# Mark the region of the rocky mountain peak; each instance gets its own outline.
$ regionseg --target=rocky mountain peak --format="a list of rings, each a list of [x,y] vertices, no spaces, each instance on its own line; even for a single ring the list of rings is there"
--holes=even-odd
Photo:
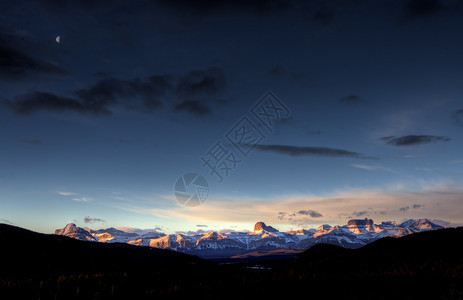
[[[266,230],[264,231],[273,232],[277,232],[279,231],[270,226],[267,226],[264,222],[260,221],[261,222],[257,222],[254,227],[254,232],[259,231]]]
[[[373,226],[374,224],[373,220],[371,219],[366,218],[364,219],[357,219],[349,220],[347,225],[350,226]]]
[[[317,231],[330,230],[332,226],[331,226],[327,224],[322,224],[324,225],[321,225],[316,229]]]
[[[92,241],[96,241],[96,240],[89,232],[82,228],[78,227],[73,223],[69,223],[62,229],[57,229],[54,233],[58,235],[63,235],[74,238],[84,240]]]

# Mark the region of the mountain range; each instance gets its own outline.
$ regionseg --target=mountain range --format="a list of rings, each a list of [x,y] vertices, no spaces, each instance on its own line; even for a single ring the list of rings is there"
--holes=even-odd
[[[67,236],[75,239],[103,243],[126,243],[132,245],[172,250],[202,257],[230,257],[258,251],[272,251],[278,249],[293,249],[301,250],[310,248],[317,244],[327,244],[339,246],[346,248],[358,248],[384,237],[400,237],[423,231],[440,229],[444,227],[434,223],[427,219],[411,219],[399,224],[393,221],[375,224],[371,218],[349,220],[346,225],[340,226],[322,225],[315,229],[303,229],[295,231],[281,232],[263,222],[257,222],[252,232],[212,232],[188,235],[182,234],[171,234],[167,235],[157,232],[150,232],[141,234],[123,231],[115,228],[111,228],[95,230],[79,227],[72,223],[68,224],[62,229],[55,230],[55,234]]]
[[[463,299],[463,244],[457,242],[463,238],[463,227],[435,230],[429,221],[415,220],[392,226],[405,228],[415,233],[398,238],[386,236],[357,249],[349,249],[334,245],[318,244],[297,254],[291,259],[256,261],[236,261],[232,263],[217,263],[175,251],[130,245],[126,243],[108,242],[88,242],[61,235],[38,233],[10,225],[0,224],[0,255],[3,259],[0,271],[0,299],[183,299],[187,298],[216,299],[222,298],[241,299],[262,298],[266,299],[307,297],[325,299]],[[256,230],[279,232],[264,224],[259,223]],[[270,250],[274,255],[297,251],[288,249]],[[366,230],[376,227],[368,220],[363,220]],[[86,234],[74,226],[69,226],[76,234]]]

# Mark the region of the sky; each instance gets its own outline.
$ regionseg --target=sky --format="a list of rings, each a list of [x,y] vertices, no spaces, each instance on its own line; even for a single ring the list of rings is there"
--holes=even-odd
[[[352,218],[370,218],[377,222],[415,218],[441,219],[452,225],[463,225],[463,0],[298,1],[262,0],[247,1],[81,0],[77,1],[19,0],[1,4],[0,21],[0,222],[49,234],[71,222],[83,227],[151,229],[166,233],[249,230],[260,220],[282,231],[316,227],[321,224],[342,225]],[[196,206],[185,205],[185,197],[200,195]]]

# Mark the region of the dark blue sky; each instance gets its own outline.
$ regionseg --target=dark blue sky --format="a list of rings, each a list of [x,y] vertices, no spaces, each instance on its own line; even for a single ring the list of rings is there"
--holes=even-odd
[[[445,220],[456,224],[463,222],[463,139],[463,2],[455,0],[367,1],[136,1],[43,1],[4,2],[0,10],[0,221],[48,233],[71,222],[90,227],[118,227],[157,228],[165,232],[196,230],[250,229],[256,221],[263,220],[282,230],[313,227],[323,223],[344,224],[348,219],[369,217],[379,221],[424,217]],[[180,205],[174,196],[174,184],[181,175],[189,172],[201,173],[209,184],[209,194],[202,206],[191,208]],[[245,116],[255,123],[266,138],[254,146],[247,157],[241,156],[227,139],[227,133]],[[200,160],[219,140],[242,161],[221,182]],[[270,90],[290,111],[286,119],[273,122],[270,129],[258,124],[250,110]]]

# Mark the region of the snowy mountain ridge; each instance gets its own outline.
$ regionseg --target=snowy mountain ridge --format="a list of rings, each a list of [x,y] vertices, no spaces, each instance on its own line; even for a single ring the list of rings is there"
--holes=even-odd
[[[55,234],[62,235],[81,240],[108,243],[127,243],[133,245],[168,249],[201,256],[227,256],[246,253],[253,251],[267,251],[277,249],[306,249],[320,243],[337,245],[347,248],[358,248],[381,238],[389,236],[394,237],[400,237],[422,231],[440,229],[445,227],[436,224],[427,219],[411,219],[399,224],[393,221],[374,224],[373,219],[361,219],[349,220],[347,225],[339,226],[322,225],[316,229],[303,229],[295,231],[281,232],[263,222],[256,222],[253,232],[230,232],[226,233],[212,232],[188,235],[180,234],[171,234],[167,235],[157,232],[151,232],[143,234],[131,233],[113,228],[94,230],[81,228],[72,223],[67,225],[62,229],[55,230]]]

